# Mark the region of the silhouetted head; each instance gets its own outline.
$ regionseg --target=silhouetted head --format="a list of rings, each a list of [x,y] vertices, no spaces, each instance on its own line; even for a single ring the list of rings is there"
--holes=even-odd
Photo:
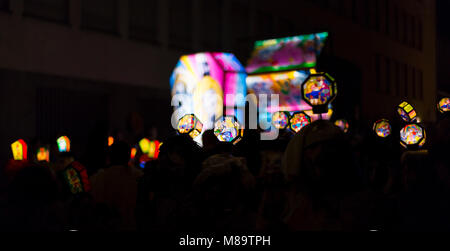
[[[118,141],[111,145],[109,152],[110,157],[111,165],[122,165],[126,166],[128,163],[130,159],[131,150],[130,146],[126,143],[122,141]]]
[[[207,151],[209,151],[216,147],[220,142],[215,135],[213,130],[210,129],[205,131],[202,136],[203,149],[204,149]]]

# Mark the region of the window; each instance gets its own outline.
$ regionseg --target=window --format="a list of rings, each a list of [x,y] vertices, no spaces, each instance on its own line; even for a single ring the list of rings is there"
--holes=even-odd
[[[399,41],[400,39],[400,25],[399,10],[397,4],[394,9],[394,13],[395,27],[395,39]]]
[[[416,26],[417,28],[416,18],[413,16],[411,16],[411,45],[409,45],[413,48],[417,48],[416,33]]]
[[[390,94],[391,92],[391,62],[390,58],[387,58],[386,56],[385,61],[386,73],[385,71],[386,82],[385,84],[386,88],[385,90],[386,94]]]
[[[376,92],[379,93],[380,91],[380,86],[381,76],[380,78],[381,72],[380,66],[381,56],[378,54],[376,54],[375,59],[375,63],[376,85]]]
[[[405,64],[403,66],[403,74],[404,80],[403,78],[404,84],[404,94],[405,98],[408,98],[409,97],[408,88],[409,83],[408,80],[409,82],[408,75],[408,66],[409,65]]]
[[[83,28],[95,30],[110,33],[117,33],[117,2],[113,0],[94,0],[96,1],[88,0],[82,0],[82,18],[81,22]]]
[[[418,19],[418,24],[417,28],[418,32],[417,36],[418,34],[417,48],[417,50],[418,48],[421,52],[423,48],[423,23],[421,19]]]
[[[409,31],[408,28],[408,16],[406,12],[402,11],[402,37],[401,41],[403,44],[407,44],[407,39]]]
[[[129,28],[129,32],[130,38],[150,42],[156,42],[158,38],[157,30],[158,19],[157,0],[132,0],[128,2],[129,4],[129,21],[130,19]]]
[[[423,72],[420,70],[416,71],[418,72],[418,92],[420,100],[423,100],[424,97],[423,92],[424,92],[423,85],[424,81],[423,76]]]
[[[412,98],[415,99],[417,98],[416,87],[418,85],[416,81],[416,69],[413,67],[411,67],[411,75],[412,91]]]
[[[23,11],[25,16],[42,19],[50,21],[65,23],[67,24],[69,19],[69,0],[24,0],[24,7]]]
[[[378,32],[380,32],[380,2],[379,0],[375,0],[374,5],[375,3],[375,15],[374,13],[375,19],[375,30]]]
[[[391,19],[390,6],[390,2],[389,0],[385,0],[385,34],[389,36],[391,34],[390,25]]]
[[[188,50],[192,48],[192,13],[191,5],[190,1],[178,0],[170,0],[169,15],[169,45],[174,48],[185,50]]]
[[[400,75],[400,65],[398,61],[395,61],[394,66],[394,72],[393,72],[395,76],[394,78],[395,80],[395,92],[397,97],[400,96],[400,82],[401,84]]]

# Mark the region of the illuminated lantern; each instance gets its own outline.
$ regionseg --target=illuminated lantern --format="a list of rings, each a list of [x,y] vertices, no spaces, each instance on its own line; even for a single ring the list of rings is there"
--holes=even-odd
[[[139,146],[141,150],[142,153],[147,155],[150,151],[150,140],[146,139],[148,138],[144,138],[139,141]]]
[[[11,147],[13,155],[13,159],[16,160],[27,160],[27,145],[24,140],[20,139],[15,142],[11,144]]]
[[[450,111],[450,98],[444,98],[440,100],[438,104],[438,110],[442,113],[444,113]]]
[[[335,98],[337,94],[337,85],[334,79],[329,74],[325,73],[320,73],[316,74],[312,74],[306,79],[302,85],[302,96],[306,103],[313,107],[313,112],[317,114],[326,113],[328,112],[328,106]]]
[[[231,116],[226,116],[221,118],[215,122],[214,133],[218,140],[222,142],[231,142],[235,144],[241,140],[243,135],[243,129],[236,118],[237,117]]]
[[[137,153],[137,148],[136,147],[132,147],[131,150],[130,159],[134,159]]]
[[[392,129],[390,124],[388,120],[384,119],[382,119],[377,121],[376,121],[373,126],[373,130],[375,131],[376,135],[382,138],[385,138],[391,135]]]
[[[289,121],[289,114],[285,112],[274,112],[272,116],[272,124],[278,129],[286,129],[288,125]]]
[[[110,146],[114,144],[114,138],[111,136],[109,136],[108,139],[108,146]]]
[[[398,106],[397,111],[401,118],[406,122],[412,122],[416,119],[417,115],[412,105],[406,102],[403,102]]]
[[[57,143],[59,152],[70,152],[70,141],[68,137],[66,136],[61,136],[61,137],[57,139]]]
[[[159,141],[155,140],[156,141],[150,141],[150,151],[149,149],[148,155],[150,159],[157,159],[159,154],[159,149],[160,145]]]
[[[408,148],[414,148],[421,147],[425,144],[426,136],[425,129],[421,126],[418,124],[409,124],[400,130],[400,142],[403,147]]]
[[[303,112],[295,112],[291,117],[289,121],[289,126],[290,130],[296,133],[298,133],[302,128],[311,123],[311,118]]]
[[[50,162],[50,156],[49,149],[46,147],[39,147],[36,154],[36,158],[38,162]]]
[[[344,133],[347,133],[349,129],[349,124],[346,120],[342,119],[340,119],[335,121],[335,125],[339,127],[343,132],[344,130]]]
[[[87,173],[86,168],[80,163],[76,161],[74,161],[64,170],[63,174],[70,191],[72,194],[76,194],[85,192],[89,192],[91,190],[90,183]]]
[[[180,134],[188,134],[193,138],[195,138],[201,134],[203,129],[203,125],[194,114],[187,114],[182,117],[178,122],[177,129]]]
[[[224,114],[236,116],[242,120],[245,108],[245,99],[235,99],[236,95],[246,96],[247,92],[246,87],[246,78],[247,74],[244,67],[234,55],[230,53],[212,52],[205,52],[181,56],[171,76],[170,81],[172,100],[175,104],[175,118],[178,120],[183,116],[187,114],[195,114],[202,123],[206,129],[212,129],[216,119],[221,117]]]

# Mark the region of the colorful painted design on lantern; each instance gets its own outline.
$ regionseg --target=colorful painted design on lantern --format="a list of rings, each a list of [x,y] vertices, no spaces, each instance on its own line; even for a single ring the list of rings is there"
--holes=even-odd
[[[44,147],[39,147],[36,156],[36,158],[38,162],[50,162],[50,154],[48,148]]]
[[[178,124],[178,132],[182,134],[188,133],[194,128],[195,124],[195,119],[193,115],[184,115],[180,120]]]
[[[198,137],[202,132],[203,128],[203,125],[194,114],[187,114],[182,117],[178,122],[177,129],[178,127],[178,132],[181,134],[188,134],[194,139]]]
[[[75,194],[83,192],[83,188],[81,178],[78,173],[74,168],[70,167],[65,170],[64,174],[69,185],[70,190],[72,194]]]
[[[407,125],[401,130],[400,135],[400,140],[406,145],[414,145],[419,144],[419,143],[423,145],[425,143],[420,141],[425,141],[425,134],[423,128],[419,126],[416,124],[410,124],[408,125]]]
[[[285,71],[294,69],[315,67],[317,62],[317,58],[321,51],[328,36],[327,32],[303,35],[289,37],[257,41],[254,43],[254,50],[246,68],[247,72],[253,74],[258,73],[280,71]]]
[[[301,86],[304,81],[310,75],[308,71],[291,71],[287,72],[273,73],[253,75],[247,77],[247,86],[248,94],[254,94],[258,102],[261,95],[267,95],[267,112],[272,113],[272,112],[283,111],[290,112],[308,110],[312,109],[303,99],[301,93]],[[278,103],[272,104],[270,98],[272,94],[278,95]]]
[[[114,138],[111,136],[109,136],[108,139],[108,146],[112,146],[114,143]]]
[[[383,119],[374,123],[373,129],[377,135],[378,136],[384,138],[388,137],[391,133],[392,129],[390,124],[388,120]]]
[[[397,110],[401,118],[406,122],[410,122],[415,120],[417,116],[416,112],[411,104],[407,103],[408,102],[404,102],[400,104]]]
[[[292,131],[296,133],[298,133],[302,128],[311,123],[311,119],[309,116],[302,112],[297,112],[292,115],[289,121],[289,126]]]
[[[20,139],[11,144],[11,147],[13,155],[13,159],[16,160],[27,160],[27,145],[24,140]]]
[[[325,76],[320,75],[316,75],[310,77],[304,85],[304,98],[310,102],[313,106],[324,105],[326,104],[332,99],[333,85]]]
[[[239,123],[234,116],[226,116],[216,121],[214,129],[214,133],[217,138],[222,142],[232,142],[240,136],[241,129]]]
[[[287,126],[289,122],[289,118],[286,112],[275,112],[272,116],[272,124],[276,127],[274,128],[281,129],[286,129]]]
[[[442,113],[450,111],[450,98],[444,98],[440,100],[438,104],[438,108],[441,113]]]
[[[68,137],[66,136],[61,136],[61,137],[57,139],[57,143],[59,152],[70,152],[70,141]]]
[[[340,119],[335,121],[335,125],[339,127],[343,132],[344,130],[344,133],[347,133],[349,129],[349,124],[346,120],[342,119]]]

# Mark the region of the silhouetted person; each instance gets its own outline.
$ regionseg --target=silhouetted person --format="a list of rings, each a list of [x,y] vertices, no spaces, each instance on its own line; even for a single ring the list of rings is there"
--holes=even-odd
[[[63,207],[59,200],[59,188],[55,177],[47,168],[36,165],[29,165],[18,172],[14,178],[8,189],[8,194],[7,207],[1,210],[0,215],[1,226],[3,231],[63,231],[65,226],[65,212]]]
[[[109,206],[109,208],[118,210],[121,216],[121,221],[119,225],[119,230],[123,230],[127,231],[136,229],[135,216],[134,212],[136,207],[137,191],[138,180],[143,174],[143,172],[137,168],[129,167],[128,164],[130,157],[130,148],[125,142],[116,142],[111,146],[109,155],[111,164],[111,166],[105,169],[100,170],[95,175],[91,177],[92,189],[92,194],[95,202]]]
[[[328,121],[317,121],[305,127],[293,137],[286,150],[283,159],[283,172],[290,186],[289,193],[289,200],[284,220],[290,230],[306,230],[310,231],[323,230],[360,230],[367,229],[367,222],[366,209],[360,207],[366,203],[361,203],[359,193],[361,189],[360,180],[348,140],[341,130]]]

